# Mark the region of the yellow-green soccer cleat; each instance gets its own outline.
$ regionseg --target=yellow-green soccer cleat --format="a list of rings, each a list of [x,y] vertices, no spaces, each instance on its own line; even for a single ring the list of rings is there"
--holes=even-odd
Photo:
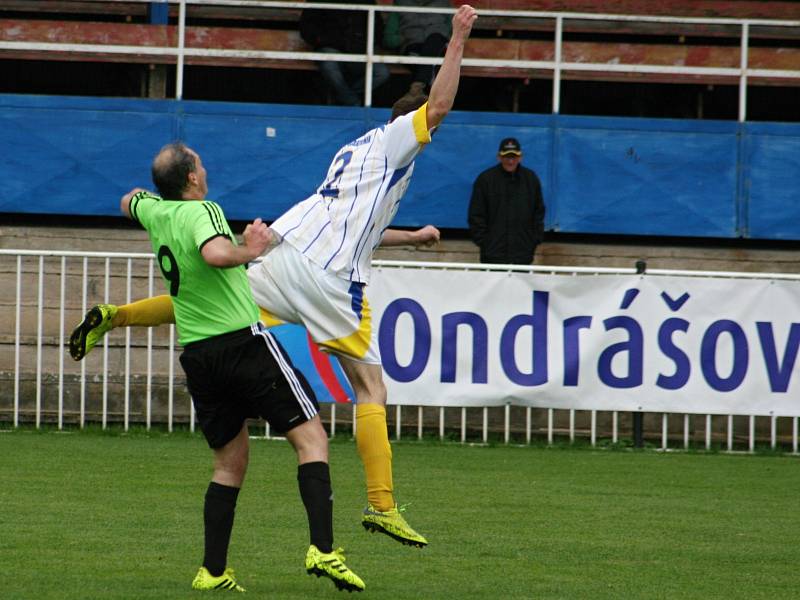
[[[408,525],[401,513],[406,509],[404,507],[398,508],[396,504],[393,508],[388,511],[378,511],[369,503],[368,507],[363,511],[362,524],[366,530],[373,532],[378,532],[383,533],[406,545],[416,546],[422,548],[428,544],[426,538],[421,535]]]
[[[226,568],[222,575],[216,577],[211,575],[209,571],[204,567],[200,567],[198,572],[192,583],[192,588],[196,590],[209,590],[232,591],[245,592],[244,588],[238,584],[234,577],[234,571],[230,568]]]
[[[330,578],[339,590],[355,591],[359,592],[365,590],[365,585],[361,578],[352,571],[344,564],[345,558],[343,549],[339,548],[329,553],[322,553],[315,545],[311,545],[306,555],[305,566],[308,574],[314,574],[318,577],[323,576]]]
[[[118,310],[117,306],[109,304],[100,304],[91,308],[85,315],[81,323],[72,331],[69,341],[69,353],[74,360],[79,361],[85,357],[112,327],[112,320]]]

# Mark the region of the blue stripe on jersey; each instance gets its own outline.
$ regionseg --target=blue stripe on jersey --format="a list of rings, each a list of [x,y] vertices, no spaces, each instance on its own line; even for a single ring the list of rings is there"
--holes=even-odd
[[[285,231],[283,235],[284,238],[288,236],[291,232],[300,227],[305,219],[312,211],[316,209],[318,204],[324,201],[320,199],[310,206],[300,219],[300,221],[294,226]]]
[[[341,250],[347,235],[348,220],[358,199],[358,187],[363,178],[364,168],[366,161],[362,160],[358,181],[356,183],[354,187],[354,196],[344,224],[343,233],[338,247],[334,253],[328,259],[323,268],[327,268]],[[372,141],[369,146],[366,153],[365,158],[369,156],[377,136],[373,136]],[[384,174],[382,180],[385,179],[386,167],[385,163],[384,170]],[[382,186],[382,182],[378,189],[379,191]]]
[[[388,191],[388,187],[384,192],[383,188],[388,170],[388,158],[384,157],[384,170],[380,185],[377,190],[372,202],[369,214],[369,219],[367,221],[370,225],[369,229],[362,231],[356,244],[350,274],[351,279],[355,272],[357,276],[361,276],[358,270],[359,259],[361,254],[366,247],[366,243],[376,224],[372,220],[372,215],[374,214],[376,205],[378,199],[383,199]],[[361,246],[361,250],[359,252],[359,246]]]
[[[384,194],[385,197],[394,185],[401,180],[413,165],[414,161],[405,166],[395,171],[394,171]],[[366,237],[363,238],[364,244],[359,251],[358,247],[361,243],[361,239],[356,246],[354,265],[350,273],[350,277],[352,278],[354,274],[360,277],[360,272],[356,273],[356,269],[359,263],[359,259],[366,247],[366,241],[374,228],[374,223],[373,223]],[[382,238],[384,231],[389,228],[390,224],[387,224],[381,232],[380,234]],[[396,210],[395,207],[399,203],[400,199],[398,199],[393,206],[391,210]],[[377,244],[371,249],[373,250],[380,245],[380,239]]]
[[[325,229],[331,224],[329,220],[318,232],[305,248],[302,251],[303,254],[310,249],[320,236]]]
[[[373,222],[369,229],[356,246],[352,266],[350,273],[350,278],[352,279],[354,275],[361,277],[360,276],[360,270],[358,270],[358,266],[360,261],[360,257],[367,245],[368,239],[375,227],[375,223]],[[362,249],[357,248],[360,244]],[[363,240],[363,246],[361,244]]]
[[[394,172],[387,188],[386,193],[405,175],[408,170],[414,163],[413,159],[409,164],[404,167],[398,169]]]

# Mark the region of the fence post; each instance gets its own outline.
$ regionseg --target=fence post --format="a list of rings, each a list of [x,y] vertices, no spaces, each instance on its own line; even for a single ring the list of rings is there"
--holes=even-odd
[[[644,446],[643,437],[643,412],[632,412],[633,439],[634,447],[637,448],[641,448]],[[647,266],[646,261],[641,259],[636,261],[635,266],[637,274],[645,274]]]
[[[641,448],[644,446],[643,439],[643,412],[632,412],[633,420],[633,439],[635,448]]]

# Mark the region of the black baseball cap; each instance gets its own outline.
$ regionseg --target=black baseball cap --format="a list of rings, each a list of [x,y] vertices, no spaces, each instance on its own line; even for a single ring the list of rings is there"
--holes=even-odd
[[[521,155],[521,147],[517,139],[513,138],[506,138],[501,141],[498,151],[501,156],[512,155]]]

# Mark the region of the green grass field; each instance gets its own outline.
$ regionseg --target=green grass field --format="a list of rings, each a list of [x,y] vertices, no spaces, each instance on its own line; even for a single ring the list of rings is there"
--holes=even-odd
[[[337,440],[331,443],[336,542],[347,550],[348,563],[368,584],[362,597],[374,599],[697,598],[789,598],[798,596],[797,551],[800,462],[796,457],[517,447],[475,447],[429,442],[394,443],[396,489],[401,502],[412,502],[408,520],[429,538],[430,546],[420,551],[363,530],[358,516],[364,505],[363,476],[353,441]],[[4,575],[0,595],[3,599],[178,599],[204,597],[188,588],[202,558],[202,503],[210,472],[210,453],[199,434],[5,431],[0,434],[0,562]],[[305,517],[297,488],[294,455],[286,441],[253,440],[249,476],[240,498],[228,562],[252,597],[291,599],[350,597],[326,580],[307,576],[302,563],[308,540]]]

